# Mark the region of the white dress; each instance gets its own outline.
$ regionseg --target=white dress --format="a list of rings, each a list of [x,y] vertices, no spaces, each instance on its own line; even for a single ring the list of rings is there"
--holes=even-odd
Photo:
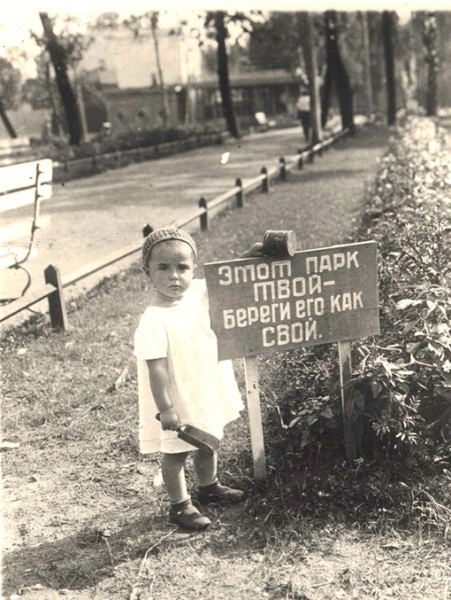
[[[182,299],[169,307],[149,306],[142,316],[134,338],[134,353],[138,361],[139,429],[140,451],[144,453],[162,452],[175,453],[193,450],[193,446],[179,439],[175,431],[163,431],[155,416],[158,412],[151,390],[146,360],[167,358],[169,378],[169,395],[181,418],[181,423],[195,426],[221,439],[224,426],[237,418],[244,407],[235,378],[231,361],[218,362],[217,339],[211,327],[205,280],[194,279]]]

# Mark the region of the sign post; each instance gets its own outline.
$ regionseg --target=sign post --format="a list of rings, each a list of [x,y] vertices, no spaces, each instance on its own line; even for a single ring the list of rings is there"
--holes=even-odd
[[[261,423],[256,356],[261,353],[279,352],[305,346],[339,342],[341,382],[346,454],[349,460],[356,458],[355,442],[352,433],[352,401],[347,383],[351,378],[351,339],[379,334],[379,315],[377,281],[376,242],[370,241],[297,252],[292,256],[267,256],[205,264],[205,272],[209,296],[212,326],[217,336],[220,360],[245,357],[246,380],[255,478],[262,479],[265,473],[265,463]]]
[[[266,479],[266,462],[261,414],[260,397],[259,390],[257,356],[244,357],[244,367],[247,403],[249,418],[249,422],[254,469],[254,476],[257,481],[262,481]]]

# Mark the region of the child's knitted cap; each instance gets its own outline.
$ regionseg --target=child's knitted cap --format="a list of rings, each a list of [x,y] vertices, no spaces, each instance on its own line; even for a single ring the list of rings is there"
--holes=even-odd
[[[164,228],[158,229],[150,233],[144,240],[142,251],[142,265],[144,270],[148,275],[148,262],[152,249],[159,243],[170,240],[176,240],[185,242],[190,246],[193,252],[195,260],[197,260],[197,248],[195,242],[189,234],[183,230],[173,227]]]

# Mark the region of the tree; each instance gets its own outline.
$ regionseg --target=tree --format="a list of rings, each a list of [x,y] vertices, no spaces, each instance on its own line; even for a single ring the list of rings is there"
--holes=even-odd
[[[423,42],[426,49],[426,55],[425,60],[428,68],[426,100],[426,114],[429,116],[436,116],[438,105],[438,85],[437,76],[439,68],[439,62],[437,50],[437,20],[434,13],[425,13],[423,24]]]
[[[363,55],[364,71],[365,94],[366,98],[366,112],[368,117],[372,117],[374,109],[373,93],[370,52],[370,42],[368,24],[368,14],[365,12],[360,12],[359,17],[361,22],[362,30]]]
[[[301,65],[300,58],[300,38],[295,14],[288,12],[276,12],[271,13],[265,22],[255,24],[250,35],[249,46],[249,58],[253,65],[260,69],[283,69],[291,73],[296,73]]]
[[[207,26],[212,22],[214,23],[215,34],[217,45],[217,68],[219,87],[221,96],[223,113],[229,133],[235,138],[239,138],[240,134],[234,110],[229,75],[228,61],[226,43],[228,33],[225,21],[226,13],[223,11],[215,11],[217,12],[207,14],[206,22]]]
[[[391,11],[383,11],[382,16],[382,30],[384,50],[386,81],[387,105],[387,121],[388,125],[394,125],[396,122],[396,92],[395,69],[394,39],[394,32],[395,28],[394,21],[396,14]]]
[[[297,14],[298,19],[299,33],[301,41],[309,86],[311,123],[312,129],[312,136],[311,143],[314,145],[322,139],[319,98],[318,81],[318,75],[316,53],[312,20],[310,14],[306,11]]]
[[[45,80],[43,77],[38,77],[34,78],[27,78],[23,84],[21,93],[22,95],[22,100],[30,105],[33,109],[52,108],[49,90]]]
[[[192,27],[191,32],[197,31],[197,36],[200,46],[204,45],[206,40],[214,40],[216,51],[216,66],[223,113],[229,133],[234,137],[239,138],[240,134],[233,103],[229,72],[229,58],[230,40],[233,39],[234,43],[239,43],[244,37],[249,35],[255,22],[261,19],[260,11],[239,12],[209,11],[199,16],[203,19],[203,28]],[[233,36],[230,34],[233,29]]]
[[[68,16],[63,23],[63,30],[58,37],[54,31],[54,19],[50,19],[47,13],[39,12],[40,17],[44,32],[43,36],[31,33],[36,42],[47,51],[54,69],[56,83],[61,103],[66,128],[69,135],[69,141],[71,145],[78,145],[83,137],[83,132],[80,114],[76,96],[68,72],[70,66],[74,70],[81,59],[84,51],[88,46],[91,40],[78,31],[72,32],[71,25],[76,21]]]
[[[20,96],[20,91],[21,75],[19,70],[13,66],[11,62],[5,58],[0,57],[0,95],[6,109],[13,110],[18,107]]]
[[[326,44],[326,72],[324,80],[323,98],[322,105],[322,125],[324,126],[327,121],[332,89],[334,87],[338,97],[343,128],[348,128],[352,135],[355,130],[353,116],[353,94],[348,74],[342,59],[338,43],[338,37],[337,16],[336,11],[325,11],[324,19]]]
[[[7,115],[7,110],[13,109],[17,108],[19,98],[20,84],[20,80],[21,78],[19,70],[14,67],[11,62],[0,56],[0,117],[8,133],[11,138],[18,138],[15,130]]]

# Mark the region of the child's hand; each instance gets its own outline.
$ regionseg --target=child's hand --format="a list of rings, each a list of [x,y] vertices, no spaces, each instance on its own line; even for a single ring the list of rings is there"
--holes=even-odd
[[[242,258],[261,257],[265,255],[264,251],[263,250],[263,243],[259,242],[256,242],[246,251],[241,255],[241,259]]]
[[[163,430],[177,430],[181,425],[179,416],[177,411],[173,407],[169,409],[160,413],[160,419],[161,425]]]

